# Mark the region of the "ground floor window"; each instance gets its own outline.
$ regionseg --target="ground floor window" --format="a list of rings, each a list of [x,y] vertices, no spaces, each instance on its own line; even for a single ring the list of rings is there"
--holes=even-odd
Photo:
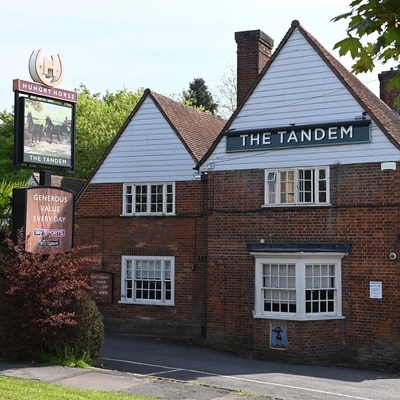
[[[341,294],[341,260],[344,255],[343,253],[312,253],[284,254],[254,253],[256,261],[255,304],[254,316],[260,318],[303,319],[323,319],[342,317]]]
[[[121,286],[121,302],[126,303],[162,305],[174,305],[174,257],[166,257],[156,256],[152,257],[146,256],[122,256],[122,263]]]

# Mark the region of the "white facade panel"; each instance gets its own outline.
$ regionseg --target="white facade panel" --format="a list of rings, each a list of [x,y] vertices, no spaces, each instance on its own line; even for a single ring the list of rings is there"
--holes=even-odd
[[[265,75],[229,127],[230,130],[269,129],[283,127],[298,126],[355,121],[355,117],[360,117],[364,111],[360,105],[307,41],[296,28],[293,34],[277,56]],[[223,137],[209,158],[203,164],[201,169],[228,170],[328,165],[391,161],[400,161],[400,153],[390,142],[376,124],[372,121],[370,143],[317,146],[251,151],[226,152],[226,136]]]
[[[136,113],[93,177],[90,183],[114,183],[147,182],[179,181],[192,180],[195,166],[195,162],[181,141],[150,98],[147,98]]]

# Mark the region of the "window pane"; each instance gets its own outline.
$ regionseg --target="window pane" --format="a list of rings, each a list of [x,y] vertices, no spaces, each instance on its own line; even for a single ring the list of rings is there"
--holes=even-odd
[[[276,202],[276,182],[274,181],[272,182],[268,182],[268,203],[271,204],[275,204]]]
[[[126,185],[125,188],[125,208],[124,212],[129,214],[133,212],[133,200],[132,189],[132,185]]]
[[[295,187],[294,176],[295,171],[294,170],[292,171],[281,171],[280,176],[280,193],[281,203],[294,203],[295,196],[294,187]]]
[[[306,264],[306,290],[305,294],[306,306],[306,313],[318,313],[335,312],[335,290],[326,290],[329,288],[334,288],[335,276],[334,277],[335,266],[332,264]]]
[[[135,212],[138,213],[146,212],[147,210],[147,185],[138,185],[134,188],[136,189],[135,204]]]
[[[125,290],[127,293],[130,286],[131,290],[130,295],[133,300],[143,300],[162,303],[166,301],[169,302],[173,301],[172,289],[173,269],[173,262],[170,258],[165,260],[160,257],[145,259],[140,258],[136,260],[133,256],[131,259],[127,259],[124,265],[126,269],[125,274],[131,278],[130,280],[126,279]]]
[[[263,290],[264,311],[284,313],[295,312],[296,306],[295,277],[288,274],[295,274],[295,264],[262,264],[263,280],[263,285],[267,288],[272,288],[269,290]]]

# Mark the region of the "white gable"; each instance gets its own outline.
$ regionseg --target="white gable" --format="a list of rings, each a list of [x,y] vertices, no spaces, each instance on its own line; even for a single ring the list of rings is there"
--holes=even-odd
[[[311,125],[331,123],[333,125],[347,121],[354,121],[356,116],[361,116],[364,110],[303,36],[296,27],[291,36],[279,53],[254,91],[229,127],[233,130],[269,129],[282,127]],[[321,165],[390,161],[399,160],[400,153],[372,121],[371,137],[373,141],[369,143],[283,149],[226,153],[226,137],[225,135],[203,165],[202,170],[212,167],[218,170],[245,169],[256,168],[309,166]]]
[[[147,182],[176,181],[192,180],[195,165],[194,161],[181,141],[150,98],[148,97],[142,104],[93,177],[90,183],[114,183]]]

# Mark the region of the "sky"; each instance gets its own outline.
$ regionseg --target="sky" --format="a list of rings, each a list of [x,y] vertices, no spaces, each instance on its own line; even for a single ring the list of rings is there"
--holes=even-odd
[[[203,78],[212,93],[217,93],[224,75],[228,74],[231,67],[236,68],[236,43],[234,39],[234,32],[260,29],[273,39],[275,49],[290,28],[292,20],[299,20],[302,26],[350,70],[352,63],[351,57],[339,57],[338,51],[333,51],[334,44],[346,36],[346,21],[331,22],[331,18],[349,11],[350,0],[228,0],[203,0],[198,2],[185,0],[70,0],[63,2],[21,0],[2,2],[0,15],[0,36],[3,40],[0,55],[0,110],[12,111],[14,96],[12,89],[13,78],[32,81],[28,68],[29,59],[33,51],[42,49],[42,56],[59,55],[63,61],[65,73],[64,78],[58,87],[67,90],[75,90],[83,83],[92,94],[110,92],[126,89],[130,91],[146,88],[168,96],[181,93],[196,78]],[[377,66],[372,73],[358,75],[359,79],[376,94],[379,95],[378,74],[394,65]]]

